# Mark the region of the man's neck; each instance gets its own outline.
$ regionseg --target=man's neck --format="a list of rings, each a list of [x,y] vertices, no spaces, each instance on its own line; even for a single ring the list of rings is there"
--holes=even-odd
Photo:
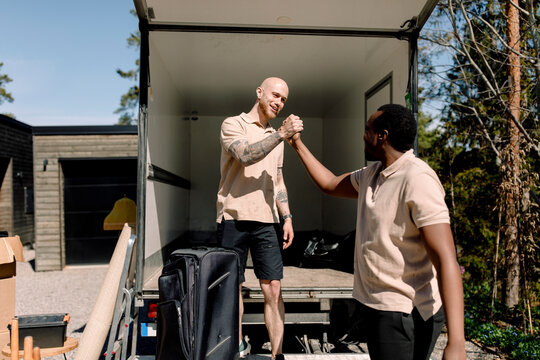
[[[251,118],[258,122],[265,128],[270,125],[269,124],[269,120],[265,115],[265,114],[261,112],[259,108],[257,102],[253,107],[248,114]]]
[[[382,168],[385,169],[391,165],[402,156],[405,152],[399,151],[391,147],[389,147],[385,150],[382,160],[381,158]]]

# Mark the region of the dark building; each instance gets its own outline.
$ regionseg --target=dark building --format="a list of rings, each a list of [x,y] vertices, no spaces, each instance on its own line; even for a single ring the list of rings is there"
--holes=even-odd
[[[34,242],[34,214],[33,191],[33,146],[32,127],[7,116],[0,114],[0,232],[6,232],[10,235],[19,235],[23,244],[30,244]]]

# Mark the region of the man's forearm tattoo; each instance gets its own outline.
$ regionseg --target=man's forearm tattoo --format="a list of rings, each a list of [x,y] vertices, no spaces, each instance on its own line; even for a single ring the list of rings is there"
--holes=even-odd
[[[285,190],[281,190],[277,193],[276,197],[276,201],[277,201],[280,203],[288,203],[288,195],[286,191]]]
[[[262,140],[253,144],[249,144],[247,140],[238,140],[234,142],[229,146],[228,151],[241,163],[245,166],[251,165],[261,160],[277,146],[282,140],[277,132],[275,132]]]
[[[288,203],[288,194],[285,187],[279,189],[276,196],[276,200],[278,204],[284,204]],[[283,171],[281,167],[278,167],[277,172],[277,176],[279,180],[281,177],[281,183],[282,181]]]

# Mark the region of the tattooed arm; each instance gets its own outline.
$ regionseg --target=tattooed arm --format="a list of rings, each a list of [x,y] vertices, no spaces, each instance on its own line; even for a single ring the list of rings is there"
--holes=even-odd
[[[284,140],[303,130],[303,123],[300,118],[292,114],[283,122],[281,127],[275,132],[258,142],[251,144],[250,145],[246,139],[239,139],[231,143],[227,148],[228,152],[244,166],[249,166],[261,160],[268,154],[278,145]]]
[[[291,245],[294,237],[294,233],[292,223],[292,217],[290,212],[289,205],[287,190],[284,181],[282,167],[278,168],[276,183],[276,204],[278,211],[281,216],[288,216],[284,219],[283,230],[283,249],[285,249]]]
[[[268,136],[262,140],[250,145],[246,139],[241,139],[233,142],[228,148],[228,152],[244,166],[249,166],[261,160],[277,146],[282,140],[279,133],[275,132]]]

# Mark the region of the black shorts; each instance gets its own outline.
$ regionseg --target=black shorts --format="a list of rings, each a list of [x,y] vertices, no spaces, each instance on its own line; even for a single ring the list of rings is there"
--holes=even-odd
[[[418,310],[414,308],[411,314],[399,312],[377,310],[356,302],[356,312],[354,317],[357,322],[354,327],[367,330],[363,334],[367,342],[370,359],[377,360],[429,360],[435,345],[445,321],[445,315],[442,307],[438,312],[427,320],[423,320]]]
[[[259,280],[279,280],[283,278],[283,265],[281,251],[282,247],[280,223],[273,224],[251,221],[223,220],[217,227],[217,242],[221,247],[234,250],[240,255],[240,266],[239,273],[240,283],[245,282],[244,273],[248,256],[248,250],[251,251],[255,275]]]

